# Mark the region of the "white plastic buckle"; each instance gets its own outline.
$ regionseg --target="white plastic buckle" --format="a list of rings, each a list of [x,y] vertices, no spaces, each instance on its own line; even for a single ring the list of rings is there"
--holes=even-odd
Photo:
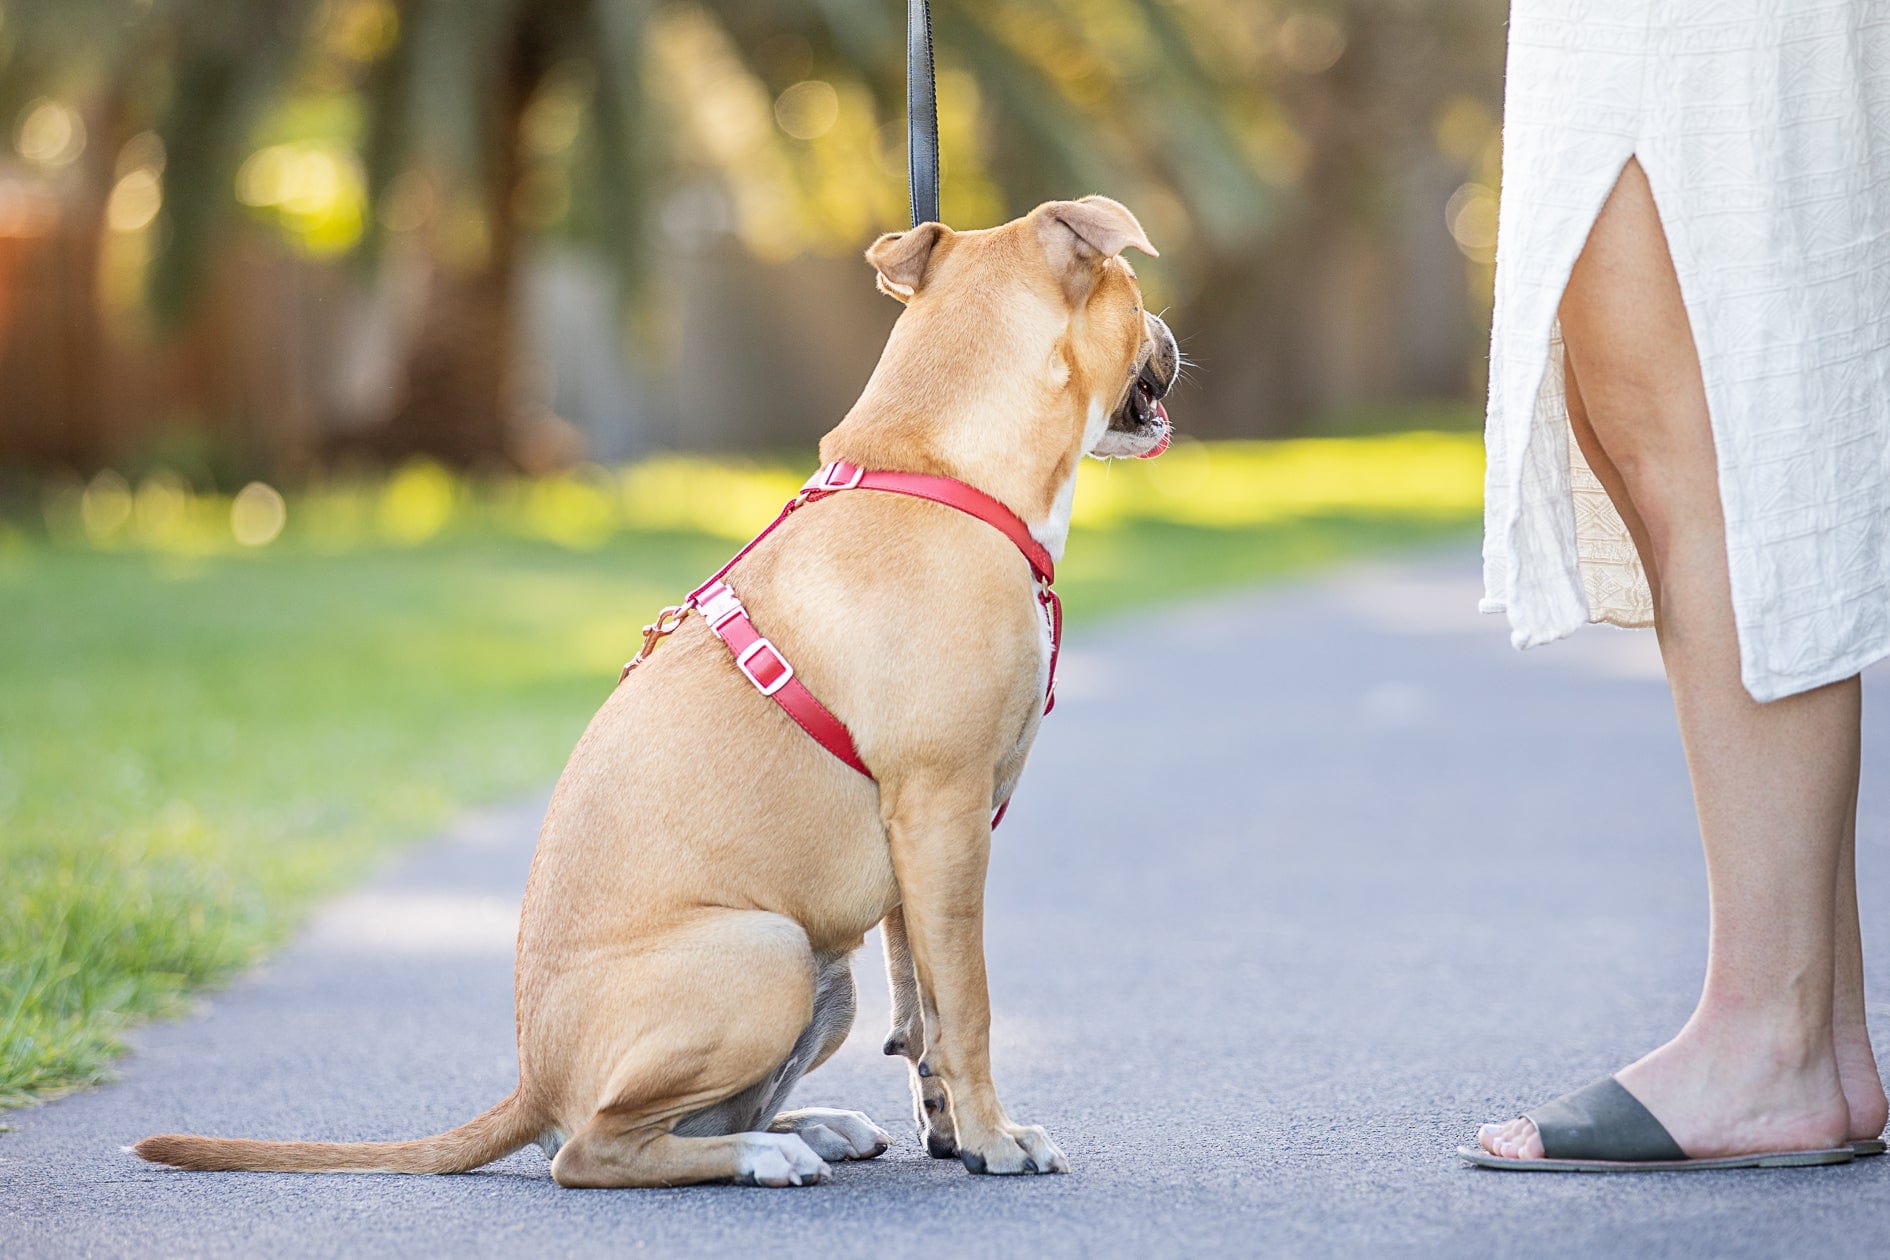
[[[764,637],[758,639],[736,656],[736,665],[763,696],[774,696],[794,675],[793,667],[768,639]],[[781,665],[782,673],[770,683],[765,684],[761,682],[751,664],[752,659],[765,650]]]
[[[803,486],[803,492],[827,492],[848,490],[856,487],[861,483],[865,471],[864,467],[844,461],[835,461],[822,467]]]
[[[725,583],[718,583],[697,600],[697,607],[712,631],[719,637],[724,626],[744,610],[740,600]]]

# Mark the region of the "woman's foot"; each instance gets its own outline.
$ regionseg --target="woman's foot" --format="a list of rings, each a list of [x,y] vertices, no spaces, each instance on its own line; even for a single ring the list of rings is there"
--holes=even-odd
[[[1840,1028],[1834,1035],[1837,1063],[1850,1118],[1849,1139],[1856,1140],[1881,1137],[1890,1118],[1890,1106],[1866,1029],[1859,1026],[1851,1029]]]
[[[1771,1152],[1830,1148],[1869,1134],[1855,1133],[1839,1067],[1829,1041],[1813,1037],[1810,1047],[1742,1028],[1707,1029],[1694,1022],[1669,1043],[1616,1074],[1616,1079],[1657,1118],[1691,1159]],[[1503,1124],[1486,1124],[1478,1134],[1483,1150],[1503,1158],[1536,1159],[1546,1154],[1533,1122],[1521,1117]]]

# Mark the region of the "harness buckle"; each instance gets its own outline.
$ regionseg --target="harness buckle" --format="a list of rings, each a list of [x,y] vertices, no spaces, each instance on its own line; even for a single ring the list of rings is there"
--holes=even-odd
[[[803,493],[822,493],[847,490],[857,487],[862,481],[865,471],[864,467],[844,461],[834,461],[820,468],[802,487]]]
[[[740,600],[726,583],[718,581],[706,588],[695,597],[696,606],[713,632],[719,637],[724,626],[744,610]]]
[[[794,668],[766,637],[762,637],[752,643],[735,657],[736,665],[763,696],[774,696],[794,675]]]

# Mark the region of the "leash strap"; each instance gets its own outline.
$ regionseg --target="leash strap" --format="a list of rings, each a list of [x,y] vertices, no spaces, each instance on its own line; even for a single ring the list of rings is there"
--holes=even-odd
[[[909,187],[912,225],[939,220],[940,180],[935,74],[928,0],[908,0],[907,71]]]

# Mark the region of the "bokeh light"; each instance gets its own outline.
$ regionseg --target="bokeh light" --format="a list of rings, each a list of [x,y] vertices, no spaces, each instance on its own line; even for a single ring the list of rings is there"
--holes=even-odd
[[[130,519],[133,507],[129,484],[122,475],[108,468],[100,472],[86,485],[80,504],[80,511],[85,537],[96,545],[114,541]]]
[[[1330,69],[1340,58],[1348,47],[1345,32],[1335,19],[1325,13],[1301,9],[1286,17],[1279,30],[1279,51],[1282,61],[1291,69],[1302,74],[1318,74]]]
[[[828,134],[838,119],[840,110],[839,97],[832,84],[821,80],[810,80],[794,84],[781,93],[774,103],[775,118],[782,131],[798,140],[812,140]]]
[[[138,168],[129,172],[116,182],[107,204],[106,217],[109,228],[116,232],[135,232],[144,229],[155,219],[162,205],[162,188],[157,172],[148,168]]]
[[[273,542],[280,536],[287,522],[287,507],[283,495],[273,487],[263,482],[250,482],[235,496],[230,508],[230,526],[232,534],[238,544],[245,547],[261,547]]]
[[[365,176],[358,157],[340,145],[290,142],[267,146],[253,153],[237,171],[235,190],[239,202],[259,211],[272,212],[292,241],[311,254],[336,254],[351,248],[362,235],[366,212]]]
[[[21,115],[16,132],[15,148],[26,162],[43,167],[67,166],[82,154],[86,145],[86,129],[80,115],[66,104],[42,97],[28,105]]]
[[[1480,183],[1467,181],[1455,191],[1446,206],[1445,217],[1451,236],[1465,256],[1475,261],[1486,262],[1493,258],[1496,243],[1498,210],[1496,191]]]

